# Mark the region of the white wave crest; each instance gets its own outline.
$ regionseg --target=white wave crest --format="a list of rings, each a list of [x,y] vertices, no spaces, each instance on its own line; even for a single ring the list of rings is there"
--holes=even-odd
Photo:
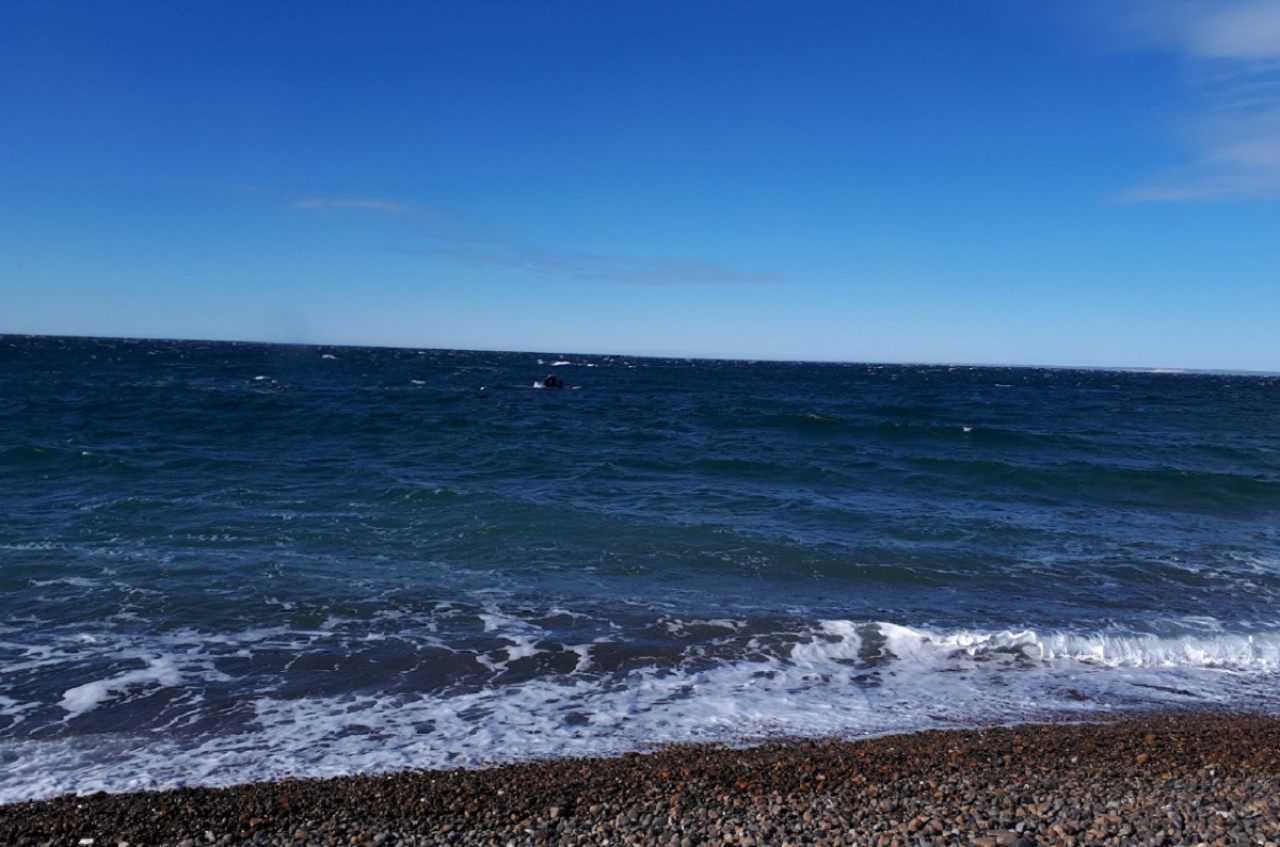
[[[59,705],[68,713],[68,720],[91,710],[115,696],[125,694],[131,689],[161,686],[176,686],[181,684],[182,676],[175,660],[169,657],[154,656],[148,658],[146,668],[129,671],[107,679],[93,681],[66,690]]]
[[[1217,669],[1262,672],[1280,672],[1280,633],[1270,632],[1251,634],[1220,633],[1161,636],[1145,633],[1038,633],[1032,630],[986,632],[965,630],[937,632],[882,623],[874,625],[885,635],[888,652],[899,658],[941,666],[955,666],[988,661],[1005,662],[1021,660],[1062,668],[1073,663],[1111,668],[1166,668]]]

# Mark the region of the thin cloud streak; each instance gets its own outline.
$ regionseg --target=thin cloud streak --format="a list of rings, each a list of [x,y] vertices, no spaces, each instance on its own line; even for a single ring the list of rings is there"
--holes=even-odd
[[[369,196],[320,194],[296,191],[249,183],[208,183],[197,181],[183,181],[178,184],[197,189],[261,196],[301,211],[319,211],[346,210],[398,214],[406,214],[416,210],[413,204],[390,199]]]
[[[291,205],[297,209],[312,211],[349,210],[377,212],[398,214],[410,212],[413,208],[408,204],[378,198],[362,197],[311,197],[295,200]]]
[[[1140,34],[1148,44],[1181,52],[1188,62],[1199,104],[1185,121],[1183,131],[1195,160],[1163,174],[1147,185],[1124,191],[1118,199],[1128,202],[1167,202],[1280,199],[1280,0],[1164,0],[1145,4],[1130,22],[1132,33]]]
[[[638,257],[560,252],[513,244],[478,246],[454,246],[408,252],[429,258],[462,263],[477,267],[511,268],[530,273],[557,276],[570,279],[620,283],[650,286],[692,284],[716,284],[739,285],[774,284],[786,281],[785,275],[777,273],[745,271],[712,262],[671,257]]]
[[[458,211],[432,207],[414,207],[413,226],[434,246],[402,251],[413,255],[476,267],[507,268],[527,273],[578,280],[649,286],[694,284],[737,285],[775,284],[787,281],[781,273],[748,271],[705,260],[674,257],[642,257],[552,250],[524,243],[519,238]]]
[[[787,281],[785,274],[742,270],[714,262],[678,257],[640,257],[550,250],[522,243],[518,238],[459,211],[373,196],[320,194],[279,189],[251,184],[223,184],[187,183],[195,187],[268,197],[298,212],[319,213],[342,211],[395,216],[400,223],[408,226],[433,247],[398,250],[406,254],[476,267],[506,268],[537,275],[556,276],[567,279],[649,286],[697,284],[730,285],[778,284]]]
[[[673,257],[647,257],[555,251],[521,243],[517,238],[460,212],[379,197],[311,194],[244,184],[219,186],[223,190],[271,196],[300,212],[345,211],[394,215],[435,246],[422,249],[404,249],[399,252],[477,267],[505,268],[535,274],[582,280],[650,286],[696,284],[737,285],[775,284],[787,281],[781,273],[747,271],[704,260]]]

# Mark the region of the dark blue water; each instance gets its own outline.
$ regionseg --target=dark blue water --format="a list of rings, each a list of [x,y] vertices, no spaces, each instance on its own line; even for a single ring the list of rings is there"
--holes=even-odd
[[[1259,376],[988,368],[762,363],[183,342],[0,337],[0,802],[70,791],[115,790],[612,752],[683,740],[747,740],[778,735],[856,735],[997,721],[1096,716],[1143,708],[1280,708],[1280,378]],[[541,388],[550,373],[570,387]]]

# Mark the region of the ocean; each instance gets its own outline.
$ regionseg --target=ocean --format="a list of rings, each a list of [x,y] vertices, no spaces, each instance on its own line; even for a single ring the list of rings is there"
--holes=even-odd
[[[778,737],[862,736],[1021,721],[1088,720],[1153,709],[1280,710],[1280,376],[1023,368],[757,362],[199,342],[0,336],[0,801],[403,769],[469,767],[532,758],[617,754],[682,742],[748,743]]]

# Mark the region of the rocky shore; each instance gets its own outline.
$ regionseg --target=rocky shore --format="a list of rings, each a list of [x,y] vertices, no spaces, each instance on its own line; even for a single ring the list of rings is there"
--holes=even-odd
[[[417,847],[428,845],[777,845],[880,845],[884,847],[1084,845],[1280,845],[1280,718],[1251,715],[1157,715],[1091,725],[1042,725],[895,736],[856,742],[788,742],[741,749],[693,745],[613,759],[578,759],[516,764],[484,770],[425,771],[325,780],[293,780],[228,788],[78,797],[0,806],[0,845],[131,845],[283,845]]]

